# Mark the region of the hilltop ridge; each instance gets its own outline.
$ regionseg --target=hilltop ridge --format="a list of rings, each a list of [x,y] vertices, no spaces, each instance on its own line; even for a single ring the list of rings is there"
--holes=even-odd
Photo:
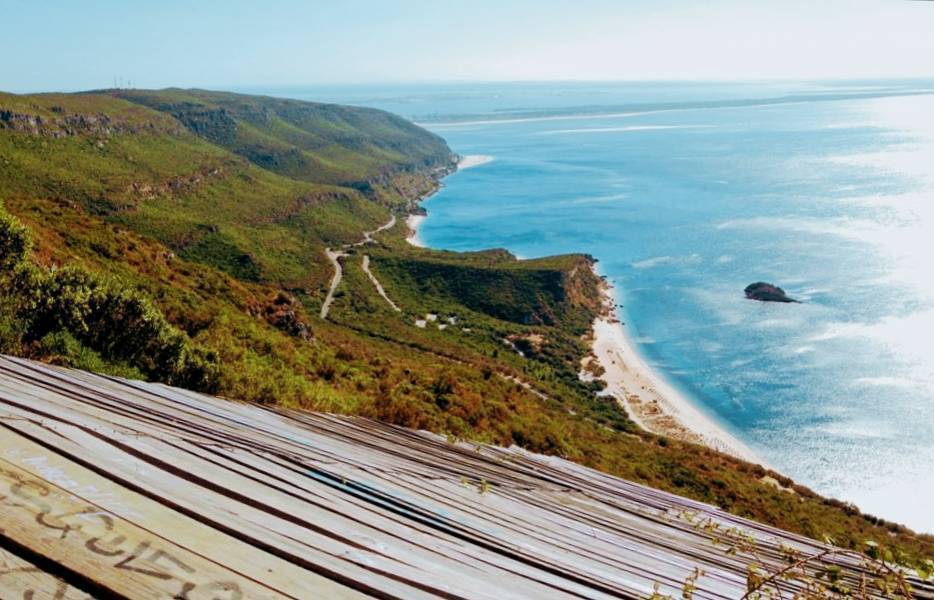
[[[255,164],[278,174],[316,183],[324,183],[369,189],[373,182],[382,180],[400,171],[410,171],[450,165],[451,153],[441,138],[395,115],[375,109],[201,90],[168,89],[159,91],[121,90],[109,92],[114,96],[169,114],[196,135],[249,160]]]

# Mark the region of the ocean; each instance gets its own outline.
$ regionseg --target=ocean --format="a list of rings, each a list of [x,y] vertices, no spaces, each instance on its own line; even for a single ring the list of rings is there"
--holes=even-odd
[[[459,155],[491,155],[492,161],[450,176],[444,189],[424,203],[430,214],[418,230],[421,240],[431,247],[458,250],[504,247],[523,258],[582,251],[598,258],[600,271],[617,286],[623,321],[646,361],[704,411],[747,444],[770,465],[816,491],[856,504],[865,512],[934,533],[934,100],[932,80],[762,83],[470,84],[266,89],[273,95],[374,106],[407,116],[444,137]],[[802,304],[772,304],[745,300],[743,288],[760,279],[780,286]]]

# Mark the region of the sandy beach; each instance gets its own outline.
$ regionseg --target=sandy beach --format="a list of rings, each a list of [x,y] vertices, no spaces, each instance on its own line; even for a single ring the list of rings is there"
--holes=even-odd
[[[604,371],[600,378],[607,384],[606,393],[617,398],[633,421],[648,431],[676,439],[701,444],[751,462],[765,464],[752,450],[709,416],[696,407],[693,402],[668,383],[641,357],[616,313],[617,300],[612,286],[606,282],[604,289],[605,314],[594,321],[592,346],[593,356],[585,360],[596,360]],[[410,214],[405,222],[409,230],[407,241],[416,247],[426,247],[419,235],[419,227],[426,217],[422,210],[422,214]],[[460,158],[456,169],[463,170],[491,162],[494,157],[485,155],[468,155]]]
[[[412,245],[418,247],[425,247],[425,245],[419,237],[418,228],[420,224],[427,216],[423,214],[410,214],[406,219],[406,223],[408,230],[407,241]]]
[[[641,357],[616,313],[617,300],[612,286],[606,282],[604,289],[605,314],[594,321],[592,346],[593,356],[585,360],[595,360],[605,370],[600,377],[607,385],[606,392],[619,400],[633,421],[648,431],[676,439],[701,444],[751,462],[765,464],[752,450],[709,416],[696,407],[693,402],[668,383]],[[426,247],[418,232],[419,226],[426,219],[426,214],[410,214],[405,221],[409,230],[408,243],[418,247]],[[457,169],[462,170],[490,163],[495,158],[485,155],[470,155],[459,158]]]
[[[414,246],[419,247],[426,247],[424,243],[420,238],[418,232],[419,227],[426,217],[426,214],[410,214],[406,219],[406,224],[408,228],[409,232],[407,236],[407,241]],[[487,155],[469,155],[460,157],[457,164],[457,170],[459,171],[479,166],[493,161],[494,157]]]
[[[458,162],[458,170],[463,170],[486,164],[493,161],[494,157],[487,155],[468,155],[466,156],[462,156]]]
[[[690,400],[668,383],[646,363],[637,351],[625,328],[616,316],[616,301],[613,289],[608,283],[605,289],[607,313],[594,321],[592,349],[598,363],[605,371],[600,378],[607,384],[606,392],[619,400],[629,415],[638,425],[651,432],[684,441],[698,443],[751,462],[765,464],[752,450],[695,406]]]

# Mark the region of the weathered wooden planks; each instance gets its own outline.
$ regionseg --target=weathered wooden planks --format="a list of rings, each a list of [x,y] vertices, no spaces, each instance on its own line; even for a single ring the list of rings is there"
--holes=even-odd
[[[227,599],[283,597],[258,583],[242,577],[223,566],[190,552],[163,538],[114,515],[87,501],[49,482],[36,477],[8,462],[0,460],[0,535],[11,545],[29,548],[32,552],[58,564],[67,575],[63,578],[78,580],[81,588],[124,596],[152,597],[223,598]]]
[[[101,477],[34,442],[0,427],[0,446],[3,460],[20,468],[32,475],[55,483],[68,492],[92,501],[102,510],[113,516],[138,523],[145,523],[147,527],[170,539],[174,544],[200,555],[209,556],[213,550],[223,549],[224,564],[239,575],[255,581],[261,581],[285,597],[305,598],[313,596],[342,599],[357,598],[361,595],[267,553],[257,553],[253,547],[185,516],[161,504]]]
[[[158,385],[118,380],[0,357],[0,598],[19,598],[32,589],[34,598],[137,597],[240,598],[352,598],[366,595],[387,598],[599,598],[648,596],[657,584],[661,592],[679,597],[684,580],[699,566],[704,571],[693,597],[708,599],[738,598],[744,592],[748,552],[729,554],[711,541],[710,526],[722,532],[734,527],[755,541],[758,560],[767,567],[782,564],[782,544],[810,554],[824,548],[816,542],[732,516],[713,507],[640,486],[555,458],[533,455],[520,450],[450,443],[439,437],[357,418],[270,409],[222,400]],[[837,560],[853,578],[857,565],[846,559]]]
[[[60,578],[47,572],[41,568],[17,555],[0,548],[0,598],[8,599],[21,598],[37,600],[93,600],[93,596],[81,590],[70,585]]]

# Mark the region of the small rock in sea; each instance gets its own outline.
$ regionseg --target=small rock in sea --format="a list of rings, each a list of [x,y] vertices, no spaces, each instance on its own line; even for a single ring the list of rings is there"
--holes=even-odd
[[[748,285],[744,290],[746,298],[759,301],[768,302],[799,303],[799,301],[789,297],[785,294],[784,290],[772,284],[762,282],[759,282]]]

